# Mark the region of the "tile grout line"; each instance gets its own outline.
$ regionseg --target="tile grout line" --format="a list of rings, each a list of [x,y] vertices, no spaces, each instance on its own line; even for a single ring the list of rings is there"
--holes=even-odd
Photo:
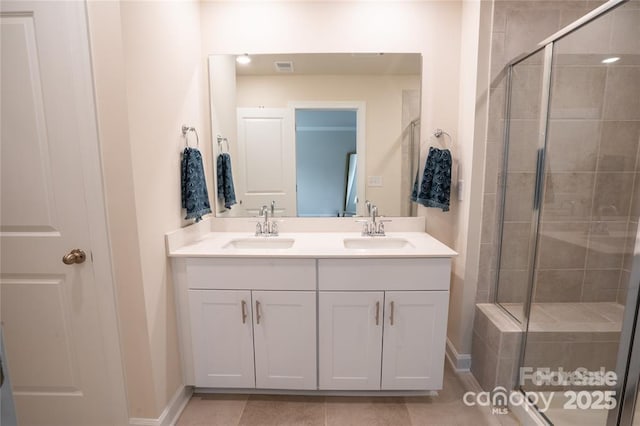
[[[244,404],[241,411],[237,421],[236,426],[239,426],[243,415],[244,413],[250,397],[250,395],[247,395],[247,397],[244,402]]]

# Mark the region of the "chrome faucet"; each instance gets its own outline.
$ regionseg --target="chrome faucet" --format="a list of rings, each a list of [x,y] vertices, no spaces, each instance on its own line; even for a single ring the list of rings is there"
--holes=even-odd
[[[378,215],[378,208],[367,200],[365,204],[369,214],[369,219],[365,220],[358,220],[357,222],[363,223],[362,236],[385,236],[385,230],[384,223],[391,221],[389,220],[382,220]]]
[[[271,209],[272,217],[270,221],[269,214],[269,210],[265,204],[261,207],[259,216],[264,220],[258,222],[256,225],[256,229],[255,236],[278,236],[278,224],[272,220],[275,209],[275,200],[271,204]]]

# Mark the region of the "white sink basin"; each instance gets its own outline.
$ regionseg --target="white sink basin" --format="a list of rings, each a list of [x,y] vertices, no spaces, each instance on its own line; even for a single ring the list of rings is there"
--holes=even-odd
[[[347,249],[359,249],[378,250],[385,249],[383,250],[396,249],[412,248],[414,247],[410,242],[403,238],[373,237],[369,238],[366,237],[362,238],[349,238],[343,240],[344,247]]]
[[[264,238],[257,237],[253,238],[233,239],[222,247],[225,249],[287,249],[292,247],[295,241],[294,239],[286,238]]]

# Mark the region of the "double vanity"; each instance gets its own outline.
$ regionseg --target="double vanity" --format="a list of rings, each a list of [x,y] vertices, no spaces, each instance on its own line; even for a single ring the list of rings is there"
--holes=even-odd
[[[403,218],[384,236],[362,236],[352,220],[342,219],[308,221],[292,219],[282,225],[280,235],[265,237],[241,230],[247,221],[211,219],[167,235],[167,251],[171,258],[176,294],[184,384],[206,389],[255,391],[354,392],[372,391],[397,393],[436,390],[442,388],[451,260],[456,253],[424,232],[424,218]]]

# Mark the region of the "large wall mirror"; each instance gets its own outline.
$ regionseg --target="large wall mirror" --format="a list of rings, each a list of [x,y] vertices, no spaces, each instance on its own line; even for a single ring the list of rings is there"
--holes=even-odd
[[[381,214],[388,216],[415,216],[410,196],[419,156],[422,57],[416,53],[375,53],[299,54],[211,55],[209,59],[210,98],[214,162],[215,168],[221,155],[230,161],[236,204],[225,207],[224,193],[217,178],[227,179],[229,174],[214,172],[216,183],[213,189],[218,217],[245,217],[258,215],[261,207],[274,205],[277,216],[326,217],[363,215],[365,200],[370,200],[377,205]]]

